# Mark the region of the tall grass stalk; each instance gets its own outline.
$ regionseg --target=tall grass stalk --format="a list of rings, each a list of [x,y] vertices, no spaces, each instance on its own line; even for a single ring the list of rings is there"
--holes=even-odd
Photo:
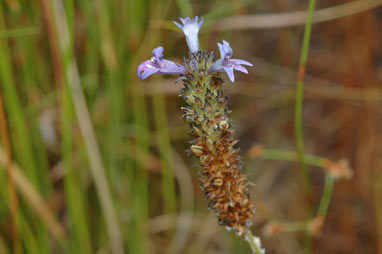
[[[12,147],[14,151],[14,157],[20,164],[25,171],[28,178],[37,189],[41,190],[39,175],[39,172],[44,172],[43,168],[37,169],[34,150],[31,137],[28,133],[28,128],[29,124],[27,124],[17,89],[17,83],[14,77],[15,70],[13,68],[11,53],[7,38],[0,38],[0,50],[1,54],[0,61],[0,72],[1,86],[4,96],[4,107],[8,118],[9,128],[11,132],[10,138]],[[39,246],[41,254],[49,250],[46,234],[46,230],[40,221],[29,220],[26,212],[24,223],[25,230],[21,230],[22,226],[21,223],[16,223],[18,230],[21,234],[21,238],[24,243],[25,239],[26,248],[33,250],[33,246]],[[3,7],[4,6],[0,5],[0,30],[6,30]],[[25,81],[25,75],[19,75],[19,80],[24,83]],[[29,230],[29,226],[35,229],[34,234]],[[27,70],[22,69],[22,73],[25,73]],[[17,212],[14,216],[18,217]],[[24,217],[20,215],[22,220]],[[17,249],[13,250],[17,252]]]
[[[53,15],[55,19],[56,28],[62,56],[64,72],[72,99],[77,119],[84,142],[88,157],[91,171],[98,195],[101,207],[105,217],[106,227],[111,247],[112,253],[116,254],[120,254],[124,253],[124,248],[122,243],[122,239],[108,183],[106,177],[101,155],[95,135],[84,95],[81,86],[81,82],[78,71],[76,62],[73,55],[73,40],[69,33],[68,23],[64,6],[60,0],[55,0],[52,5]]]
[[[306,195],[309,197],[311,193],[311,186],[309,174],[308,170],[307,165],[303,163],[304,152],[304,145],[303,130],[302,121],[303,101],[304,79],[307,59],[308,57],[309,47],[312,28],[312,21],[315,5],[315,0],[309,0],[308,14],[304,32],[303,43],[301,50],[299,67],[298,68],[298,75],[296,91],[295,112],[295,139],[300,159],[300,164],[303,180]],[[312,240],[310,235],[306,234],[304,245],[304,253],[311,253],[311,242]]]
[[[16,254],[21,253],[21,247],[18,229],[17,228],[17,221],[18,199],[14,184],[13,173],[11,165],[12,161],[12,153],[10,144],[8,127],[7,125],[3,102],[3,95],[0,90],[0,129],[2,144],[4,148],[6,160],[5,165],[5,169],[7,173],[9,203],[10,225],[11,229],[11,233],[13,244],[13,249]]]
[[[69,225],[70,234],[71,236],[69,240],[71,252],[75,253],[75,252],[87,254],[93,253],[91,245],[87,216],[86,204],[84,201],[87,198],[83,196],[84,191],[81,182],[73,164],[73,154],[74,146],[73,141],[72,128],[74,121],[74,114],[69,92],[66,85],[62,92],[62,109],[61,113],[62,133],[62,149],[63,163],[65,170],[65,176],[64,180],[67,206],[68,206]]]
[[[0,50],[1,54],[0,61],[0,74],[5,103],[5,108],[10,121],[10,127],[13,131],[13,145],[16,151],[15,156],[20,163],[23,169],[27,170],[28,176],[37,187],[38,180],[31,139],[29,135],[28,136],[27,126],[16,87],[16,83],[13,77],[14,70],[12,70],[11,53],[8,44],[7,39],[0,39]],[[2,6],[0,4],[0,30],[5,30],[4,18]]]
[[[304,149],[304,142],[302,121],[303,99],[304,79],[307,59],[308,57],[309,48],[312,26],[312,20],[315,4],[315,0],[310,0],[309,3],[307,22],[306,23],[304,33],[302,49],[301,50],[300,61],[298,69],[298,76],[296,90],[295,113],[295,139],[298,153],[299,153],[301,164],[303,179],[305,190],[307,194],[311,194],[311,187],[308,170],[306,166],[301,162],[305,152]]]

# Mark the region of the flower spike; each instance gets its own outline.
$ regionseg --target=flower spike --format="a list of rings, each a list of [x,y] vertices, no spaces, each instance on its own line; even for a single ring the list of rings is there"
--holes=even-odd
[[[174,20],[174,24],[178,26],[184,33],[186,37],[187,44],[189,48],[191,53],[195,53],[199,50],[198,33],[200,28],[204,21],[202,17],[201,18],[199,22],[198,23],[198,18],[197,16],[192,19],[192,20],[188,17],[184,18],[180,18],[180,19],[183,24],[183,26],[175,21]]]
[[[165,59],[163,59],[163,52],[164,50],[162,46],[155,48],[152,52],[153,57],[149,60],[147,60],[142,63],[138,66],[137,72],[138,76],[141,80],[145,79],[151,75],[156,73],[175,74],[184,74],[186,70],[186,68],[185,67],[181,65]]]
[[[231,48],[229,43],[224,40],[223,39],[223,44],[218,43],[218,45],[221,57],[220,59],[214,62],[209,70],[211,72],[226,72],[231,82],[234,82],[234,70],[237,70],[245,73],[248,74],[248,72],[246,68],[241,65],[244,65],[253,66],[252,64],[246,61],[238,59],[231,59],[231,58],[233,54],[232,48]]]
[[[248,74],[247,70],[243,65],[253,66],[251,63],[238,59],[231,59],[233,52],[228,42],[218,43],[221,58],[214,62],[214,53],[199,49],[198,34],[204,18],[193,17],[180,18],[181,24],[174,22],[184,32],[189,49],[188,58],[184,58],[184,66],[163,59],[163,47],[159,47],[153,50],[153,57],[141,64],[138,68],[138,75],[142,80],[155,73],[176,73],[181,75],[176,81],[184,81],[180,96],[184,102],[182,119],[188,123],[190,131],[191,145],[187,153],[196,155],[199,162],[200,171],[199,176],[200,187],[206,198],[210,209],[214,212],[220,225],[224,226],[229,231],[231,230],[248,242],[254,253],[262,254],[266,253],[261,247],[259,238],[254,237],[249,229],[251,225],[251,218],[254,214],[254,207],[250,202],[247,177],[242,171],[242,166],[240,161],[239,150],[235,146],[238,142],[234,137],[234,132],[231,122],[230,111],[227,106],[228,100],[223,88],[224,81],[219,72],[226,72],[231,81],[234,81],[234,69]]]

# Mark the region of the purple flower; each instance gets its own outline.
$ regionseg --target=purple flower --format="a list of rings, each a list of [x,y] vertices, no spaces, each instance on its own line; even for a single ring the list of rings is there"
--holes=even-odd
[[[201,26],[203,22],[203,18],[201,16],[201,20],[198,24],[198,18],[197,16],[192,19],[192,21],[189,17],[183,18],[185,19],[181,18],[180,19],[183,24],[183,26],[178,23],[175,20],[174,22],[184,33],[186,37],[187,44],[189,48],[191,53],[195,53],[199,50],[198,33]]]
[[[253,66],[252,64],[246,61],[238,59],[231,59],[233,53],[232,49],[229,44],[229,43],[224,40],[223,39],[223,44],[218,43],[218,45],[220,52],[221,58],[213,63],[209,70],[211,72],[226,72],[229,78],[233,83],[234,81],[234,75],[233,71],[236,70],[243,72],[247,74],[248,74],[248,72],[246,68],[241,65],[244,65]]]
[[[163,59],[163,52],[164,50],[162,46],[155,48],[152,52],[153,57],[149,60],[144,61],[144,62],[139,65],[137,71],[138,77],[142,80],[146,78],[155,73],[176,74],[181,74],[185,73],[186,69],[185,67],[181,65],[165,59]]]

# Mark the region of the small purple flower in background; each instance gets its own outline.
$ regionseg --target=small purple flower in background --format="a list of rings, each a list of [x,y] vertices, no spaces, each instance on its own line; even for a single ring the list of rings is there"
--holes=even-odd
[[[232,49],[229,44],[229,43],[224,40],[223,39],[223,44],[218,43],[219,49],[221,56],[221,58],[212,64],[211,68],[208,70],[211,72],[226,72],[229,78],[233,83],[234,81],[234,72],[233,74],[234,69],[245,73],[248,74],[248,72],[246,68],[241,65],[244,65],[253,66],[252,64],[246,61],[238,59],[231,59],[233,53]]]
[[[165,59],[163,59],[163,51],[164,51],[163,47],[156,47],[152,52],[153,57],[149,60],[144,61],[143,63],[138,66],[138,71],[137,69],[138,77],[142,80],[148,77],[153,74],[157,73],[174,74],[181,74],[185,73],[186,69],[185,67],[181,65]]]
[[[200,28],[203,23],[203,17],[198,24],[198,18],[197,16],[192,19],[192,21],[189,17],[183,18],[185,19],[181,18],[180,19],[183,24],[183,26],[178,23],[175,20],[174,22],[184,33],[186,37],[187,44],[189,48],[191,53],[195,53],[199,50],[198,33]]]

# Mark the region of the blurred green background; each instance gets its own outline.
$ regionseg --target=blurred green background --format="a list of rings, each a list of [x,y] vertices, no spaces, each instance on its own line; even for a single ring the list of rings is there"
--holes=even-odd
[[[304,102],[302,110],[302,127],[306,153],[335,161],[346,158],[354,172],[352,180],[338,180],[324,200],[331,201],[323,223],[312,240],[305,233],[313,224],[306,223],[319,206],[324,187],[325,171],[309,156],[304,162],[310,181],[310,190],[304,187],[296,152],[294,122],[297,73],[309,1],[285,0],[256,1],[252,0],[163,1],[147,0],[0,0],[0,120],[1,136],[0,159],[0,254],[7,253],[116,253],[251,253],[245,243],[218,225],[198,187],[196,159],[184,152],[189,147],[186,124],[181,120],[181,99],[177,96],[181,85],[174,76],[155,75],[144,81],[137,79],[136,68],[141,62],[150,58],[153,47],[164,46],[164,58],[181,63],[188,53],[183,33],[171,22],[185,16],[202,15],[205,21],[200,32],[200,47],[214,51],[218,57],[217,43],[224,39],[231,43],[235,58],[244,59],[254,64],[248,75],[236,73],[236,84],[225,83],[234,124],[243,160],[243,170],[249,175],[251,198],[258,209],[253,219],[252,231],[261,238],[267,253],[382,253],[382,59],[381,36],[382,13],[380,0],[317,0],[304,83]],[[285,225],[272,231],[269,226],[277,220]]]

